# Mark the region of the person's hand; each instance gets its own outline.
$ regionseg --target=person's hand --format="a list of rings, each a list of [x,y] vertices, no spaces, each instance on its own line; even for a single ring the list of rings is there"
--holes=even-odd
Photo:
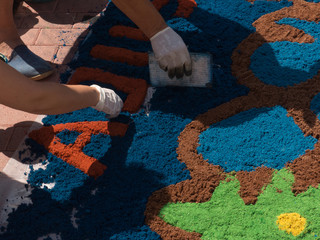
[[[180,36],[171,28],[167,27],[150,38],[151,44],[156,58],[159,62],[160,68],[168,72],[169,77],[172,78],[176,77],[181,79],[184,75],[190,76],[192,73],[192,65],[189,52],[184,42]]]
[[[113,118],[117,117],[120,113],[123,106],[123,102],[121,99],[113,90],[105,88],[101,88],[100,86],[96,85],[92,85],[89,87],[93,87],[97,89],[100,94],[99,102],[93,108],[99,111],[102,111],[106,113],[108,118]]]

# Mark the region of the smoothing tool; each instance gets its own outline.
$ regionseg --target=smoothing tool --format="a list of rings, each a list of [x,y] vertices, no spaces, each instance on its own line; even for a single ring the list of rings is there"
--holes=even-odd
[[[149,62],[150,82],[151,86],[156,87],[176,86],[183,87],[198,87],[211,88],[213,79],[212,64],[212,55],[207,53],[190,53],[192,64],[192,76],[184,76],[178,80],[176,77],[170,79],[167,72],[161,69],[157,60],[155,57],[154,53],[149,53]]]

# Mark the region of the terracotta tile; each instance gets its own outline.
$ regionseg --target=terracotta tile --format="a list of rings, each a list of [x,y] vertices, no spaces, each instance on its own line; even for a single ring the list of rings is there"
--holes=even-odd
[[[100,15],[101,14],[91,13],[92,14],[84,13],[77,13],[74,20],[74,24],[72,28],[79,29],[86,29],[90,26],[97,21]]]
[[[19,20],[16,20],[16,24],[21,28],[33,28],[54,29],[66,29],[71,28],[75,18],[75,13],[44,13],[46,14],[39,15],[31,14],[22,18],[19,18]],[[17,21],[21,21],[21,23],[17,23]]]
[[[3,126],[7,126],[9,125],[13,126],[15,124],[23,122],[33,121],[36,119],[37,115],[13,109],[0,104],[0,115],[6,117],[1,117],[0,120],[0,127],[3,128]]]
[[[31,15],[29,14],[33,14],[31,13],[30,13],[27,15],[19,13],[16,13],[14,17],[14,21],[17,28],[20,28],[21,25],[24,20],[25,17]],[[36,14],[36,13],[32,13],[34,14]]]
[[[24,1],[21,6],[17,9],[17,14],[25,14],[36,13],[36,10],[35,10],[28,4]]]
[[[82,34],[84,30],[80,29],[64,29],[66,30],[58,29],[42,29],[36,42],[36,45],[41,46],[70,46],[74,45],[74,44]]]
[[[67,64],[71,61],[74,56],[75,52],[77,51],[77,47],[71,46],[60,46],[58,50],[56,58],[54,59],[54,63],[57,64]]]
[[[57,46],[28,46],[31,51],[33,52],[37,55],[43,58],[44,60],[52,62],[57,51]]]
[[[6,148],[8,144],[9,140],[10,140],[13,133],[13,128],[11,127],[3,127],[5,128],[0,128],[0,151],[2,151],[6,150]]]
[[[23,41],[26,45],[34,45],[37,39],[40,32],[40,29],[18,29],[18,33]]]
[[[52,0],[54,1],[50,1],[41,3],[23,3],[22,8],[24,7],[30,9],[32,11],[40,13],[45,12],[53,12],[56,8],[58,1],[59,0]],[[19,10],[18,12],[23,11],[23,9]]]
[[[64,0],[66,1],[59,1],[55,10],[55,12],[74,12],[93,13],[99,13],[104,10],[106,6],[109,1],[107,0],[78,0],[76,4],[72,1],[68,1]]]
[[[30,126],[26,127],[14,127],[13,133],[11,139],[10,139],[6,150],[9,151],[15,151],[19,146],[22,141],[27,135],[29,131],[30,127]]]
[[[0,155],[0,171],[2,171],[11,157],[13,156],[14,152],[15,151],[6,151],[2,152],[1,150]],[[0,177],[2,176],[1,174]]]

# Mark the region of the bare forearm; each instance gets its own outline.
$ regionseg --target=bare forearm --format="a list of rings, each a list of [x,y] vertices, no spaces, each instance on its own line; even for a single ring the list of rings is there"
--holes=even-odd
[[[125,14],[141,29],[148,38],[150,38],[158,32],[162,30],[167,27],[166,23],[160,14],[157,10],[149,0],[113,0],[113,3]]]
[[[34,113],[43,114],[58,114],[65,113],[89,107],[96,105],[99,99],[99,94],[95,89],[88,86],[80,85],[66,85],[54,83],[47,82],[42,82],[39,86],[39,91],[41,91],[41,94],[37,94],[30,98],[32,103],[39,102],[33,110]]]
[[[58,114],[65,113],[87,107],[94,106],[96,105],[99,99],[99,93],[94,89],[88,86],[77,85],[71,86],[47,82],[37,82],[29,79],[4,63],[0,61],[0,84],[1,88],[0,97],[0,103],[15,109],[38,114]]]

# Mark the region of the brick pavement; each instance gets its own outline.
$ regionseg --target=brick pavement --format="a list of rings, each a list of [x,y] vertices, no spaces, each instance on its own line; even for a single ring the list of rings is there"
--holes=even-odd
[[[15,20],[20,36],[27,46],[35,53],[53,64],[56,69],[56,73],[52,76],[44,81],[50,81],[59,82],[59,72],[65,71],[66,65],[72,58],[77,48],[77,44],[85,36],[88,27],[105,7],[109,0],[53,0],[52,2],[44,3],[32,3],[28,4],[24,2],[19,8],[15,16]],[[31,126],[36,120],[38,116],[34,114],[27,113],[9,108],[0,104],[0,138],[0,172],[16,150]]]

